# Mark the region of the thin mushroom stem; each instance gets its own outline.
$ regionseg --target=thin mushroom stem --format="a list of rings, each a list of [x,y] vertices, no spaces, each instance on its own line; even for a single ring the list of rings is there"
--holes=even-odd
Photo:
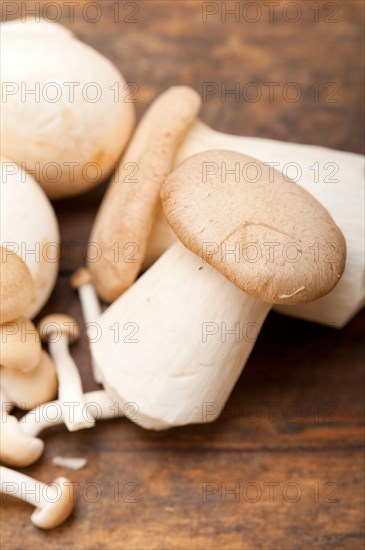
[[[38,436],[41,432],[49,427],[64,424],[63,410],[62,403],[58,400],[39,406],[25,414],[20,421],[20,425],[23,432],[29,436],[34,437]],[[98,390],[96,391],[88,392],[84,394],[84,406],[88,414],[92,414],[95,420],[104,419],[110,419],[122,417],[125,415],[121,407],[118,403],[114,403],[105,390]]]
[[[36,507],[41,508],[45,507],[49,501],[47,501],[47,494],[49,490],[50,499],[54,498],[56,489],[52,486],[48,487],[48,485],[29,476],[6,467],[0,467],[1,477],[1,493],[10,495],[26,502]]]
[[[84,394],[80,374],[76,364],[69,351],[69,344],[79,337],[78,327],[76,323],[72,318],[61,315],[50,315],[42,320],[40,324],[40,331],[43,339],[48,340],[50,353],[54,361],[57,372],[59,384],[59,399],[62,404],[64,421],[66,426],[69,431],[75,431],[94,426],[96,420],[85,412],[84,401]]]
[[[72,288],[77,289],[81,305],[84,320],[89,333],[90,328],[97,322],[102,312],[101,306],[95,289],[91,281],[90,271],[85,268],[81,268],[75,272],[71,278],[71,284]],[[92,370],[94,381],[100,384],[102,383],[102,378],[99,369],[92,358]]]
[[[49,485],[17,471],[1,466],[0,469],[0,481],[1,493],[17,498],[32,505],[36,508],[31,517],[32,523],[38,527],[45,529],[56,527],[65,521],[69,516],[73,509],[75,500],[73,483],[66,478],[61,477],[57,479]]]
[[[57,370],[59,382],[59,394],[60,400],[63,404],[65,423],[69,431],[76,431],[85,428],[91,428],[94,424],[94,420],[84,414],[83,390],[81,378],[77,367],[73,359],[69,353],[68,346],[68,341],[66,336],[63,334],[58,342],[49,341],[49,347],[50,353],[54,360]]]

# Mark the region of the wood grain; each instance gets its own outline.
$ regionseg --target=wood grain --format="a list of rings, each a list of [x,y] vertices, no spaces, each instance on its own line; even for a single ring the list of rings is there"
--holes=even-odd
[[[362,478],[364,368],[362,335],[365,315],[362,311],[342,332],[270,313],[254,351],[219,421],[162,432],[147,432],[125,419],[103,422],[91,430],[70,434],[60,427],[45,432],[46,450],[40,462],[24,471],[48,483],[62,473],[78,483],[78,504],[71,520],[51,533],[39,532],[29,522],[31,507],[9,498],[3,499],[0,518],[0,546],[5,549],[230,549],[363,549],[363,514],[364,496]],[[242,90],[250,81],[260,85],[264,93],[260,102],[236,101],[230,95],[223,104],[220,92],[206,99],[200,118],[220,131],[322,145],[355,152],[363,152],[363,75],[360,51],[363,45],[363,3],[355,1],[336,1],[338,23],[324,23],[326,2],[320,2],[320,22],[315,23],[308,2],[296,1],[303,13],[298,23],[288,23],[280,14],[272,24],[265,15],[256,23],[228,18],[224,24],[218,14],[202,23],[203,1],[143,1],[131,3],[137,6],[136,24],[124,21],[130,10],[122,1],[119,22],[114,22],[113,1],[98,1],[103,17],[93,25],[82,14],[87,1],[77,3],[74,22],[69,21],[62,1],[62,22],[84,40],[110,58],[130,81],[139,85],[136,107],[139,117],[155,95],[173,83],[186,84],[201,92],[206,81],[232,87],[237,81]],[[81,321],[80,305],[67,280],[74,269],[84,263],[85,249],[93,219],[106,185],[80,197],[55,203],[63,240],[62,272],[54,292],[42,314],[58,311],[69,313]],[[72,348],[87,390],[94,389],[87,343],[84,337]],[[54,467],[50,460],[56,455],[87,457],[88,467],[76,473]],[[280,92],[288,82],[296,82],[304,92],[300,101],[290,103]],[[271,102],[263,82],[279,82],[279,94]],[[337,103],[327,102],[325,85],[335,82]],[[319,100],[314,100],[312,87],[318,82]],[[223,3],[213,2],[221,11]],[[280,2],[280,11],[289,2]]]

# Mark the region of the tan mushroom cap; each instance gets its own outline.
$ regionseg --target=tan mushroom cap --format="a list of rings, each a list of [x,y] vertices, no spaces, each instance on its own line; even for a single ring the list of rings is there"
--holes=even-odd
[[[29,436],[22,431],[21,426],[18,421],[14,416],[5,413],[1,413],[0,450],[0,460],[5,463],[17,467],[25,467],[32,464],[38,460],[42,454],[44,449],[44,442],[37,438]]]
[[[24,317],[20,317],[12,321],[0,325],[0,361],[3,366],[7,368],[17,369],[26,372],[33,370],[40,363],[42,351],[40,337],[34,324],[28,319]]]
[[[34,283],[30,272],[27,266],[19,256],[3,247],[0,247],[0,323],[4,323],[15,319],[23,314],[31,303],[35,296]]]
[[[90,271],[86,268],[81,268],[74,272],[70,279],[70,284],[73,289],[77,289],[81,287],[86,284],[92,283],[92,279]]]
[[[54,338],[57,340],[62,334],[66,335],[69,342],[71,344],[77,341],[80,337],[80,330],[77,321],[73,318],[64,314],[52,314],[43,318],[40,322],[38,326],[42,341],[46,342]]]
[[[36,508],[31,517],[32,523],[36,526],[43,529],[52,529],[62,524],[71,514],[75,505],[75,488],[71,481],[64,477],[59,477],[52,482],[55,487],[57,498],[42,508]]]
[[[30,371],[25,373],[18,370],[1,367],[0,374],[1,387],[3,388],[7,398],[19,408],[26,410],[30,410],[41,404],[46,403],[53,400],[57,396],[58,382],[56,368],[51,358],[47,352],[42,350],[41,355],[41,359],[37,367]]]
[[[325,208],[300,186],[266,164],[251,157],[230,151],[217,151],[211,150],[192,156],[180,165],[166,180],[160,192],[166,216],[177,236],[186,247],[212,265],[234,284],[251,296],[269,303],[280,304],[294,304],[310,302],[330,292],[339,280],[345,267],[346,247],[344,237]]]

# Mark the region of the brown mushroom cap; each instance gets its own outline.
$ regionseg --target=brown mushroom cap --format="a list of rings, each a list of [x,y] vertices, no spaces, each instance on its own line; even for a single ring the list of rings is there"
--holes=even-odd
[[[58,382],[56,368],[51,358],[47,352],[42,350],[41,355],[41,359],[37,367],[28,372],[22,372],[18,370],[1,367],[0,374],[1,386],[4,390],[7,398],[19,408],[26,410],[30,410],[39,405],[53,400],[57,394]]]
[[[27,372],[37,367],[41,359],[41,343],[39,335],[35,326],[30,320],[24,317],[20,317],[12,321],[0,325],[0,357],[1,365],[7,368],[18,369],[22,371]]]
[[[71,344],[77,341],[80,337],[80,331],[79,326],[76,320],[68,315],[60,314],[52,314],[43,318],[40,322],[38,326],[42,341],[46,342],[55,338],[59,338],[61,334],[66,335],[69,342]]]
[[[4,247],[0,247],[0,323],[11,321],[22,315],[34,298],[35,294],[34,287],[34,283],[30,272],[27,266],[18,255],[5,249]]]
[[[75,503],[75,491],[74,486],[71,481],[64,477],[59,477],[53,482],[57,496],[54,501],[49,502],[44,508],[36,508],[31,517],[31,521],[36,526],[43,529],[51,529],[60,525],[69,517],[73,510]]]
[[[249,295],[269,303],[282,304],[294,304],[310,302],[330,292],[342,275],[345,266],[346,248],[344,237],[325,208],[306,191],[267,164],[245,155],[230,151],[207,151],[188,158],[166,179],[161,191],[161,195],[166,217],[180,240],[186,247],[212,265],[233,283]]]
[[[77,289],[83,286],[84,285],[92,282],[92,279],[90,271],[86,268],[81,268],[74,272],[70,279],[70,284],[73,289]]]

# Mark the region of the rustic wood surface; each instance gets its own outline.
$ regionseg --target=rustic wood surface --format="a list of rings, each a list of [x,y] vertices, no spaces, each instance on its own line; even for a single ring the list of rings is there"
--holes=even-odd
[[[270,313],[253,353],[220,419],[213,424],[191,426],[159,433],[147,432],[126,420],[103,421],[92,430],[69,434],[59,427],[45,433],[46,451],[40,462],[24,471],[48,483],[62,473],[78,483],[78,504],[70,521],[51,532],[40,532],[29,523],[31,507],[8,497],[1,503],[1,548],[6,549],[265,549],[280,550],[297,548],[362,549],[364,500],[362,475],[363,459],[363,413],[364,383],[362,331],[365,313],[358,314],[342,332]],[[268,9],[262,2],[262,18],[253,24],[254,12],[242,12],[237,22],[230,16],[222,22],[223,2],[210,2],[219,12],[202,22],[203,3],[197,0],[120,2],[119,22],[114,21],[116,1],[97,1],[102,11],[101,19],[93,25],[82,10],[88,2],[76,2],[74,23],[69,21],[66,3],[58,2],[63,22],[85,41],[110,58],[122,71],[127,80],[139,84],[136,107],[139,117],[156,94],[172,84],[187,84],[200,91],[204,82],[226,83],[228,89],[238,82],[243,90],[250,81],[260,85],[264,95],[257,103],[228,97],[225,104],[218,93],[202,105],[201,118],[217,130],[327,146],[353,152],[363,152],[363,2],[355,1],[320,2],[318,15],[312,10],[313,2],[296,1],[303,14],[296,23],[285,20],[294,17],[285,1],[276,8],[275,22],[269,22]],[[84,247],[105,185],[83,196],[55,204],[63,239],[63,254],[60,279],[45,312],[68,312],[81,321],[80,305],[67,280],[76,267],[83,264]],[[72,348],[87,390],[95,388],[90,375],[90,356],[84,338]],[[54,467],[50,460],[56,455],[87,457],[88,467],[76,473]],[[296,82],[304,93],[296,104],[281,96],[288,82]],[[270,101],[264,82],[279,82],[274,100]],[[19,3],[3,1],[7,4],[31,8],[36,2]],[[37,2],[41,8],[57,2]],[[19,11],[7,19],[19,17]]]

